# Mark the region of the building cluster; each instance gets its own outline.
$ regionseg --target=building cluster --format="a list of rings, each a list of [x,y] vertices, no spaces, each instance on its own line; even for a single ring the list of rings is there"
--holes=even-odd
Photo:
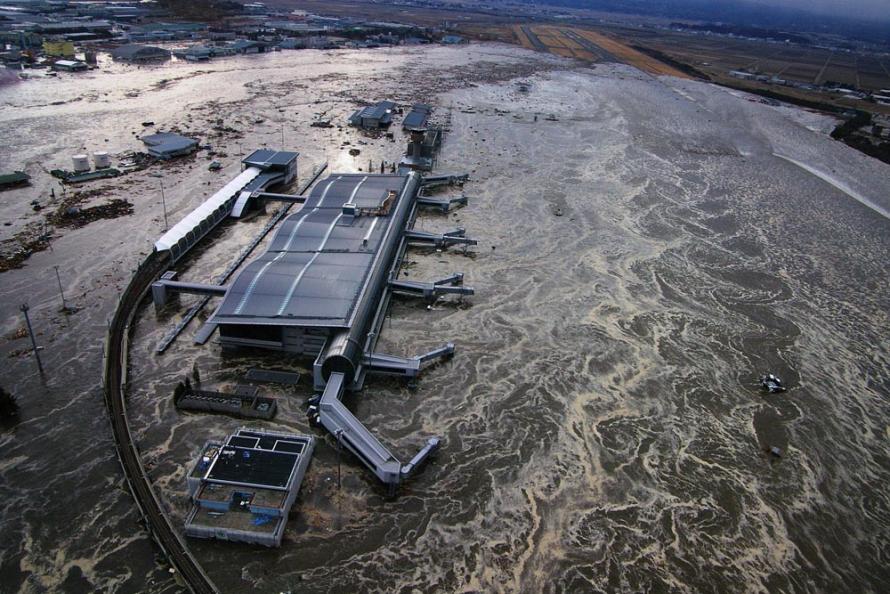
[[[0,61],[10,69],[45,68],[75,72],[95,66],[97,52],[109,52],[115,60],[138,63],[176,58],[191,61],[203,61],[225,56],[297,49],[373,48],[385,46],[425,44],[435,42],[450,44],[466,43],[466,38],[448,33],[447,26],[426,28],[392,22],[318,16],[301,11],[271,9],[258,2],[244,4],[242,13],[203,22],[183,21],[152,1],[80,2],[62,0],[42,1],[11,0],[0,7]]]
[[[810,83],[781,78],[775,75],[763,74],[742,69],[729,71],[729,75],[740,80],[754,81],[767,84],[801,89],[803,90],[830,93],[840,97],[872,102],[884,105],[890,105],[890,88],[877,91],[869,91],[838,83],[828,82],[821,84]]]

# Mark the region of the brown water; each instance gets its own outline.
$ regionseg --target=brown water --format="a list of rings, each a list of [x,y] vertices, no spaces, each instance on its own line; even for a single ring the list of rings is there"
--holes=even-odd
[[[427,230],[463,225],[481,244],[470,253],[410,253],[412,279],[463,271],[477,294],[462,305],[396,303],[378,349],[407,356],[454,339],[457,357],[427,372],[413,392],[393,380],[373,379],[346,403],[403,459],[435,433],[445,439],[438,457],[392,501],[357,461],[344,460],[342,489],[336,489],[336,450],[323,434],[280,550],[190,540],[199,559],[223,591],[305,592],[880,591],[887,580],[889,447],[887,323],[889,168],[824,136],[830,120],[794,109],[772,108],[710,85],[645,76],[625,67],[582,68],[501,45],[362,52],[294,52],[216,62],[89,75],[93,99],[26,109],[40,95],[27,84],[57,85],[61,98],[86,92],[71,79],[29,82],[0,90],[0,131],[17,139],[28,159],[64,164],[76,137],[120,143],[146,119],[200,126],[220,116],[245,131],[244,148],[279,140],[284,120],[286,147],[300,149],[303,173],[327,157],[340,172],[399,157],[403,143],[365,139],[352,130],[308,128],[316,112],[343,122],[356,98],[434,99],[440,114],[453,105],[453,130],[446,142],[438,169],[472,172],[470,206],[447,217],[430,213],[417,223]],[[43,388],[27,355],[11,359],[2,383],[22,395],[24,420],[2,434],[3,549],[0,582],[11,591],[174,591],[178,587],[152,561],[152,546],[140,529],[113,453],[98,384],[103,325],[121,285],[163,226],[151,171],[124,177],[137,214],[67,233],[20,271],[2,274],[4,334],[19,325],[15,303],[30,300],[51,373]],[[179,311],[156,313],[149,305],[140,316],[132,351],[130,414],[156,487],[179,523],[187,508],[184,472],[203,442],[243,424],[225,417],[181,415],[172,408],[171,387],[196,360],[206,381],[231,385],[251,365],[306,367],[285,358],[222,355],[217,345],[193,346],[188,332],[162,357],[152,351]],[[238,170],[233,138],[222,175],[207,172],[202,158],[163,173],[169,208],[180,216]],[[227,226],[181,270],[184,278],[201,281],[218,274],[264,219]],[[295,391],[267,390],[282,399],[274,426],[310,432],[300,405],[309,392],[306,384]],[[54,314],[53,264],[61,264],[79,313],[65,320]],[[792,386],[785,394],[764,397],[755,386],[757,375],[770,369]],[[526,96],[509,80],[516,75],[533,83]],[[71,135],[49,140],[64,121],[73,121]],[[771,461],[762,450],[782,447],[783,458]],[[160,78],[180,80],[150,91]],[[361,156],[345,152],[362,139]],[[140,97],[115,96],[135,88]]]

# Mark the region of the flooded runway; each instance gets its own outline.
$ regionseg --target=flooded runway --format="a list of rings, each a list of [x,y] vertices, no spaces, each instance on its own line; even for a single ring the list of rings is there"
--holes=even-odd
[[[646,76],[622,65],[590,68],[497,45],[378,52],[298,52],[269,57],[267,76],[258,82],[248,58],[200,66],[225,72],[185,77],[144,106],[158,109],[186,99],[188,85],[219,76],[246,89],[166,116],[181,121],[240,117],[244,146],[273,141],[285,118],[304,174],[327,157],[334,171],[366,167],[368,158],[396,160],[404,143],[364,139],[357,132],[308,128],[314,112],[343,120],[356,97],[432,100],[442,114],[451,106],[453,125],[437,169],[471,172],[470,205],[448,216],[426,213],[416,226],[430,231],[460,225],[481,242],[470,254],[410,252],[408,270],[416,280],[463,270],[477,294],[462,304],[395,302],[378,349],[409,356],[453,339],[459,349],[454,359],[425,373],[414,392],[395,381],[374,378],[346,404],[402,458],[433,434],[444,436],[442,451],[392,500],[357,461],[344,457],[339,491],[335,442],[323,437],[278,551],[217,542],[189,541],[211,578],[225,592],[327,592],[880,591],[889,578],[890,450],[888,323],[890,168],[827,138],[832,120],[795,109],[771,107],[709,84]],[[27,355],[10,358],[2,383],[21,397],[24,420],[0,434],[4,535],[0,581],[12,591],[177,591],[140,526],[115,459],[99,387],[103,326],[121,285],[160,231],[153,178],[142,172],[131,175],[136,214],[69,232],[19,270],[2,274],[4,335],[21,325],[15,304],[28,298],[42,334],[49,377],[43,388]],[[153,348],[181,311],[142,310],[131,349],[129,414],[157,489],[180,524],[188,507],[184,472],[203,443],[243,424],[231,418],[180,414],[173,408],[172,387],[196,360],[206,382],[231,386],[252,365],[302,368],[310,362],[220,352],[218,345],[193,346],[188,332],[162,357]],[[199,282],[218,274],[265,221],[228,225],[183,268],[182,277]],[[200,159],[165,174],[178,215],[221,185]],[[306,383],[293,392],[265,390],[281,399],[275,426],[310,432],[301,404],[310,393]],[[60,317],[50,277],[54,263],[69,271],[78,314]],[[763,395],[755,384],[769,370],[791,386],[785,394]],[[9,115],[1,129],[22,128],[21,139],[40,132]],[[148,114],[116,104],[130,129]],[[115,128],[118,115],[95,115],[104,131]],[[7,106],[24,100],[7,88],[0,95]],[[45,124],[72,115],[57,105]],[[763,452],[774,445],[784,452],[778,460]],[[234,150],[223,176],[238,169]],[[515,77],[529,82],[529,92],[519,92]],[[142,79],[175,77],[147,71]],[[8,340],[4,352],[24,345]]]

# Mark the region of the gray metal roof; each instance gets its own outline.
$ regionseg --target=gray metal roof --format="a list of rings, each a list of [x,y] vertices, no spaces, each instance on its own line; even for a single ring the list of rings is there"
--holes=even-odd
[[[117,47],[111,50],[111,55],[116,59],[126,60],[139,59],[168,56],[171,55],[169,51],[158,47],[135,44],[128,44]]]
[[[388,101],[381,101],[374,105],[368,106],[354,112],[349,118],[352,123],[356,125],[361,124],[363,119],[375,119],[383,123],[391,122],[392,116],[392,111],[395,107],[395,103]]]
[[[172,154],[188,150],[198,145],[196,140],[173,133],[157,133],[141,137],[144,144],[148,146],[151,154],[162,156],[168,154]]]
[[[272,165],[286,166],[299,157],[299,153],[286,151],[278,151],[266,149],[259,149],[254,151],[248,156],[242,160],[242,163],[249,165],[255,165],[265,169]]]
[[[415,104],[412,109],[405,118],[403,122],[403,128],[410,130],[422,130],[426,128],[427,121],[432,109],[429,105],[421,104]]]
[[[352,322],[353,309],[368,280],[368,275],[391,220],[384,209],[369,212],[386,206],[388,197],[401,194],[408,177],[400,175],[335,174],[316,185],[301,210],[285,219],[262,256],[250,263],[235,279],[211,321],[221,324],[277,325],[327,327],[348,327]],[[345,203],[354,204],[358,210],[365,209],[364,216],[354,216],[343,210]]]

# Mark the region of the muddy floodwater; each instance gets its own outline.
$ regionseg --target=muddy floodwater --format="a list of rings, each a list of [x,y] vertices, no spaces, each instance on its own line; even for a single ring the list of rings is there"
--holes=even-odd
[[[91,201],[124,198],[133,204],[134,214],[54,231],[51,245],[0,276],[3,369],[0,384],[18,396],[21,417],[0,432],[0,592],[180,592],[143,528],[117,462],[100,388],[104,332],[120,290],[164,228],[160,183],[171,225],[237,173],[240,154],[264,146],[300,151],[300,178],[326,160],[333,171],[352,172],[399,159],[406,138],[396,125],[394,142],[339,126],[362,100],[428,101],[452,124],[436,168],[470,174],[468,206],[445,215],[424,211],[416,226],[431,231],[463,226],[479,246],[442,252],[410,251],[405,269],[413,280],[464,272],[476,296],[427,305],[396,300],[377,350],[410,356],[453,340],[457,356],[425,372],[414,390],[393,379],[372,378],[345,403],[403,460],[434,434],[443,437],[443,449],[392,499],[357,460],[344,455],[340,489],[335,440],[309,427],[302,404],[312,391],[305,378],[297,388],[263,386],[263,392],[280,398],[277,418],[260,426],[316,434],[320,441],[279,550],[212,541],[187,541],[213,581],[225,592],[878,592],[890,582],[890,369],[888,337],[890,302],[890,167],[828,138],[833,119],[699,82],[649,76],[622,65],[584,65],[503,45],[365,51],[295,52],[140,68],[108,64],[91,73],[0,85],[0,169],[27,169],[34,185],[0,194],[3,246],[43,224],[28,203],[35,198],[52,208],[50,168],[70,168],[70,156],[79,152],[139,150],[144,121],[198,135],[216,151],[223,171],[207,171],[208,152],[85,186],[101,190]],[[246,423],[229,417],[178,413],[170,397],[175,383],[197,363],[206,384],[232,388],[255,365],[309,372],[310,361],[251,353],[222,353],[218,344],[193,345],[194,323],[163,356],[154,347],[193,300],[184,295],[177,306],[140,309],[131,346],[128,409],[136,438],[157,492],[180,527],[189,507],[184,474],[203,444]],[[273,214],[220,227],[178,270],[183,279],[205,282],[218,275]],[[18,307],[29,302],[46,374],[38,375]],[[757,376],[770,370],[786,381],[789,391],[771,396],[759,391]],[[62,314],[53,265],[58,266],[73,315]],[[334,120],[334,128],[309,127],[318,118]]]

